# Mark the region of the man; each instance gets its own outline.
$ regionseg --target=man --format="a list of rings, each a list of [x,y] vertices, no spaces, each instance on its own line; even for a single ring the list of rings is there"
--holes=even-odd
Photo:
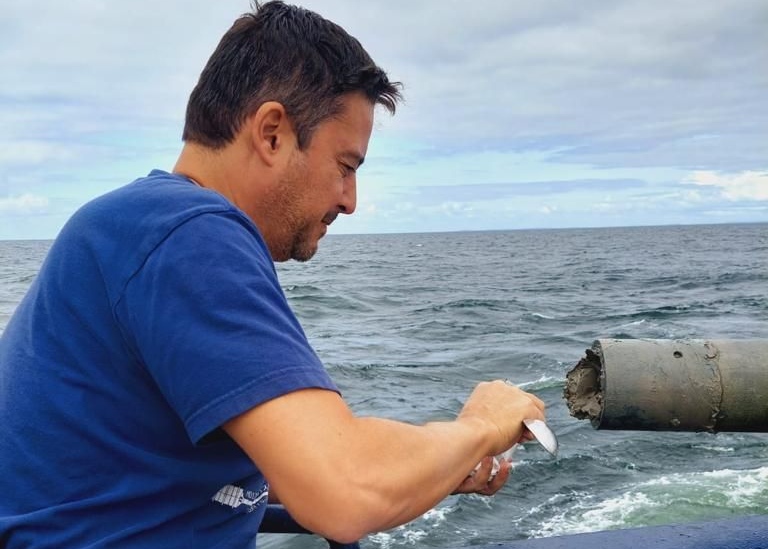
[[[394,112],[400,92],[357,42],[341,28],[311,12],[272,1],[237,20],[214,52],[189,99],[182,152],[172,174],[158,171],[86,204],[65,226],[0,340],[0,545],[7,548],[248,547],[256,534],[267,500],[279,500],[301,525],[326,537],[344,542],[407,522],[426,511],[451,492],[495,493],[509,477],[509,463],[491,476],[491,458],[525,437],[521,420],[544,417],[541,400],[501,381],[478,384],[455,420],[418,426],[354,415],[345,404],[290,311],[275,274],[273,261],[308,260],[337,214],[355,211],[357,170],[364,161],[377,103]]]

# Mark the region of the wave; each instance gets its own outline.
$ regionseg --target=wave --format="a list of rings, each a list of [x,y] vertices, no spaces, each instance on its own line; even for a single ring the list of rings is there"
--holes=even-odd
[[[543,518],[539,528],[530,529],[528,533],[531,537],[546,537],[641,526],[648,526],[716,519],[735,515],[764,514],[768,508],[768,466],[750,470],[735,470],[729,469],[707,472],[696,472],[665,475],[640,483],[619,488],[619,495],[601,495],[584,491],[575,491],[565,495],[559,494],[552,497],[543,504],[530,510],[530,518],[540,514]],[[558,512],[554,510],[561,508],[565,510]]]
[[[367,537],[366,541],[373,545],[382,549],[389,549],[393,547],[414,546],[418,547],[425,538],[432,536],[434,532],[439,531],[447,520],[448,516],[457,510],[455,506],[448,505],[431,509],[414,521],[386,532],[377,533]]]
[[[426,307],[414,309],[415,313],[442,311],[448,311],[458,309],[484,309],[494,311],[509,311],[510,305],[515,303],[507,300],[485,299],[460,299],[446,302],[447,303],[436,304]]]
[[[564,378],[561,376],[556,377],[543,374],[539,379],[531,381],[527,381],[516,383],[517,386],[528,391],[533,391],[554,388],[562,388],[564,384]]]

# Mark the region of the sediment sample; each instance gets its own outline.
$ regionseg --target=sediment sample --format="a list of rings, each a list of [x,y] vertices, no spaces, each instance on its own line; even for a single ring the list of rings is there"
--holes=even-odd
[[[602,396],[600,379],[602,367],[599,355],[590,349],[586,349],[586,354],[571,371],[567,373],[564,394],[571,415],[579,419],[589,419],[593,421],[598,421],[602,413]]]

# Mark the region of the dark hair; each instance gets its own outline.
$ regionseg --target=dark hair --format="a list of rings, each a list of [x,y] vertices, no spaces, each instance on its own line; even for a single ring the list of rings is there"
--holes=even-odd
[[[247,117],[255,112],[266,101],[277,101],[284,106],[296,132],[299,147],[306,147],[318,123],[341,112],[341,96],[353,92],[361,92],[375,104],[383,105],[393,115],[400,96],[400,82],[390,82],[385,72],[377,66],[358,41],[338,25],[306,9],[285,4],[281,1],[271,1],[261,5],[254,3],[254,12],[240,16],[223,37],[205,67],[189,99],[182,139],[214,148],[220,148],[231,142]]]

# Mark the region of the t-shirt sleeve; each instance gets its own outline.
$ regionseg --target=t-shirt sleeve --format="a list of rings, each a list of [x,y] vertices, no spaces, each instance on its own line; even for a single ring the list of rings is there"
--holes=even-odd
[[[176,228],[154,250],[128,283],[119,307],[128,342],[171,406],[181,418],[192,441],[196,443],[226,421],[265,401],[302,388],[321,388],[338,391],[309,343],[280,286],[269,254],[258,232],[235,214],[209,214],[198,215]]]

